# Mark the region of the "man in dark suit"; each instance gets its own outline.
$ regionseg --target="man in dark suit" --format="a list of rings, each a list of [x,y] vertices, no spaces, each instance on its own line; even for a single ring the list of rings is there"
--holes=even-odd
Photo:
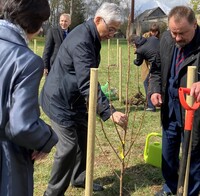
[[[88,115],[87,106],[89,96],[90,80],[90,68],[99,68],[100,60],[101,41],[112,38],[119,28],[123,21],[122,12],[116,4],[104,2],[96,12],[95,17],[90,19],[74,28],[61,45],[54,63],[41,92],[40,101],[43,110],[51,120],[52,126],[56,133],[58,133],[59,140],[54,158],[54,162],[52,167],[51,176],[44,196],[63,196],[70,183],[73,187],[85,188],[85,180],[87,141],[87,133]],[[101,90],[99,83],[98,86],[97,112],[103,121],[110,119],[125,129],[127,125],[127,116],[120,112],[110,105],[109,101]],[[102,191],[103,187],[99,184],[93,183],[93,191]]]
[[[43,59],[45,66],[44,71],[44,75],[47,76],[55,59],[60,46],[63,41],[69,32],[69,27],[71,23],[71,16],[68,14],[64,13],[62,14],[61,15],[59,21],[59,26],[57,27],[50,28],[48,31],[45,43],[45,46],[43,54]]]
[[[191,196],[198,196],[200,192],[200,130],[200,109],[197,109],[194,114],[194,120],[192,124],[193,126],[191,133],[192,140],[191,143],[190,164],[188,177],[189,177],[187,192],[184,187],[180,188],[178,185],[180,157],[180,149],[185,150],[186,144],[182,143],[187,136],[184,131],[185,125],[185,111],[182,107],[179,98],[180,98],[178,92],[179,87],[187,87],[187,82],[188,74],[187,70],[189,66],[196,66],[197,69],[195,74],[197,83],[192,83],[190,95],[195,97],[196,101],[200,102],[200,76],[199,72],[200,68],[200,28],[197,22],[194,11],[190,7],[184,6],[176,6],[168,13],[168,24],[169,30],[163,33],[160,42],[160,49],[155,61],[152,65],[150,73],[149,93],[152,103],[157,107],[161,107],[162,140],[162,174],[165,181],[161,190],[154,195],[157,196],[164,196],[175,195],[177,191],[184,190],[184,195]]]

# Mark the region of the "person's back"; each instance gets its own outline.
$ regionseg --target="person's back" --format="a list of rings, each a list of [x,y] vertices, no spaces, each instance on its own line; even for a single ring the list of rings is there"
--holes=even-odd
[[[136,59],[134,60],[134,64],[138,66],[144,65],[142,67],[142,71],[141,75],[144,79],[144,86],[147,99],[147,106],[146,110],[149,111],[155,111],[156,109],[151,102],[151,101],[148,95],[147,94],[149,82],[149,71],[151,68],[153,62],[154,64],[154,62],[159,51],[159,40],[157,37],[153,36],[147,37],[149,38],[144,38],[143,36],[139,36],[135,38],[135,43],[136,49],[135,53],[136,55]]]
[[[78,26],[74,29],[72,31],[64,41],[60,48],[58,55],[53,64],[52,69],[48,76],[46,80],[47,80],[41,93],[41,105],[43,109],[49,116],[52,119],[58,123],[69,124],[69,120],[73,119],[77,112],[85,113],[87,110],[86,104],[84,96],[88,94],[88,88],[85,88],[90,84],[87,82],[85,82],[85,77],[88,73],[88,70],[84,67],[85,64],[83,60],[79,61],[78,57],[74,55],[81,50],[83,51],[81,53],[86,59],[88,50],[93,50],[94,54],[92,58],[94,62],[95,67],[98,67],[100,59],[100,55],[96,56],[95,54],[99,54],[100,48],[100,43],[97,38],[97,34],[92,24],[92,18],[90,20]],[[59,92],[54,86],[59,86]],[[80,49],[84,46],[84,50]],[[75,64],[74,62],[80,62]],[[46,103],[50,103],[47,106]],[[96,44],[96,47],[93,46]],[[59,109],[57,108],[59,105]]]
[[[148,61],[151,65],[155,59],[155,57],[159,51],[159,39],[157,37],[153,36],[152,36],[148,38],[147,39],[142,37],[140,37],[136,38],[135,42],[136,48],[137,48],[135,53],[139,56],[134,60],[134,64],[136,64],[138,66],[142,64],[144,59],[145,60]],[[146,40],[142,45],[138,45],[138,42],[142,40],[140,39],[146,39]]]

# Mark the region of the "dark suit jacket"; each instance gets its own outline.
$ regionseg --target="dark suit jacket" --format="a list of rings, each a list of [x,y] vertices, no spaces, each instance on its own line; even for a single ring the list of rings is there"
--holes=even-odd
[[[45,65],[45,69],[49,69],[47,70],[50,71],[52,65],[58,52],[59,48],[62,43],[64,39],[64,34],[63,30],[59,27],[54,27],[49,29],[46,37],[45,46],[43,54],[43,60]]]
[[[173,59],[173,55],[175,44],[174,40],[171,35],[172,34],[168,31],[163,34],[160,43],[160,52],[156,59],[156,63],[152,64],[152,66],[149,87],[149,95],[152,95],[154,93],[160,93],[162,96],[161,116],[162,126],[168,125],[169,119],[169,107],[168,109],[169,95],[168,96],[169,81],[171,64]],[[197,71],[196,73],[197,81],[200,81],[200,74],[199,76],[200,68],[200,28],[198,27],[195,35],[191,43],[183,48],[189,50],[189,53],[187,54],[178,74],[177,80],[176,85],[177,83],[177,87],[186,87],[187,81],[187,66],[197,66]],[[194,138],[195,142],[200,146],[200,134],[199,130],[200,124],[200,108],[194,112],[195,113],[193,125],[193,134],[196,134]],[[182,107],[182,122],[185,123],[185,111]]]
[[[85,114],[87,114],[87,106],[89,94],[90,78],[90,68],[98,68],[100,61],[100,54],[101,44],[98,32],[92,18],[82,24],[73,29],[73,30],[67,37],[64,41],[60,48],[51,70],[46,80],[43,88],[40,95],[40,102],[43,109],[46,114],[55,122],[61,125],[69,126],[73,125],[77,121],[85,120]],[[101,118],[105,121],[111,116],[111,112],[115,112],[115,109],[110,107],[109,101],[101,90],[99,83],[98,88],[97,112]]]
[[[149,62],[151,65],[155,60],[156,56],[159,51],[159,39],[157,37],[153,36],[152,36],[148,38],[141,37],[140,41],[141,43],[141,45],[136,42],[135,43],[137,48],[135,54],[136,52],[137,56],[135,60],[134,59],[134,64],[138,66],[140,66],[143,62],[145,60]]]

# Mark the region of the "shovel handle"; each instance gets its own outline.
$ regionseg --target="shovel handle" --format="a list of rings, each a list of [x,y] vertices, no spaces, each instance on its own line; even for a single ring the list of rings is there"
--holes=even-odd
[[[186,94],[189,95],[190,93],[190,88],[184,88],[180,87],[179,90],[179,97],[181,104],[182,105],[184,109],[189,110],[196,110],[200,107],[200,103],[195,101],[193,105],[194,106],[189,106],[187,103],[184,95]]]
[[[185,96],[185,94],[189,95],[190,93],[190,89],[188,88],[184,88],[180,87],[179,90],[179,99],[182,106],[187,112],[186,114],[185,129],[186,130],[190,131],[192,130],[192,126],[194,115],[195,110],[196,110],[200,107],[200,103],[195,101],[192,106],[189,106],[186,101]]]

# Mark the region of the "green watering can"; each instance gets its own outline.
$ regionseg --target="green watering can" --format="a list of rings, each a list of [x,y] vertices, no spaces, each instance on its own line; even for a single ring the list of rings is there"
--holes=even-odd
[[[111,100],[115,100],[119,98],[118,97],[117,94],[116,89],[112,88],[113,89],[108,90],[108,84],[109,84],[107,81],[105,85],[101,85],[101,89],[107,98]]]
[[[150,138],[153,137],[157,137],[161,138],[163,136],[159,133],[154,132],[149,134],[148,134],[146,139],[144,153],[144,161],[149,164],[154,166],[157,167],[161,168],[162,149],[162,146],[160,142],[150,142]]]

